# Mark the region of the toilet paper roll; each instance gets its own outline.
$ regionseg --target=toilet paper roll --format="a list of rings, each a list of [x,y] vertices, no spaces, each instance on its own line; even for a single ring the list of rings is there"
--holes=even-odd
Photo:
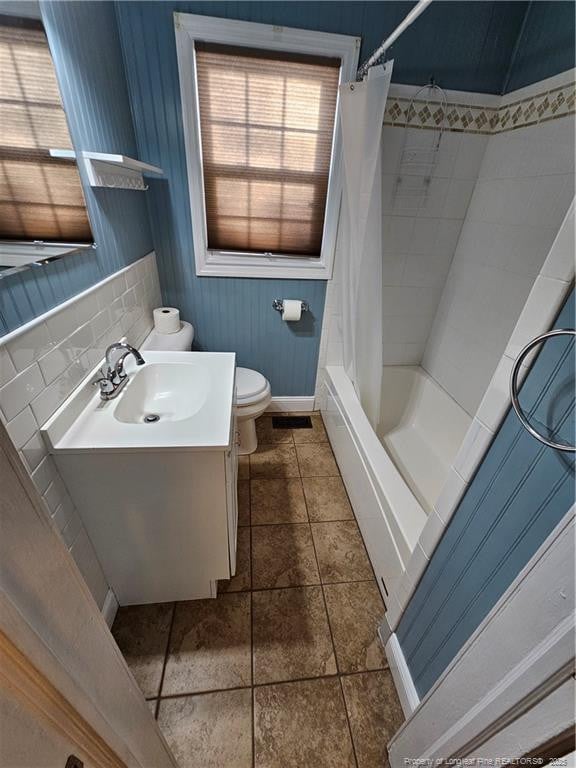
[[[286,322],[294,322],[300,320],[302,311],[302,300],[284,299],[283,303],[282,320]]]
[[[160,334],[171,334],[180,331],[181,327],[179,310],[177,308],[167,307],[160,307],[153,310],[154,326],[155,331]]]

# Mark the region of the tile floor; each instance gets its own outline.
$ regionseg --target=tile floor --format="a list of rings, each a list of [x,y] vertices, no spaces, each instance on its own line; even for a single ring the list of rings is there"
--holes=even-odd
[[[240,458],[239,489],[238,571],[232,580],[220,583],[218,599],[121,608],[112,631],[164,734],[182,768],[380,768],[387,765],[385,745],[403,721],[402,712],[376,629],[385,609],[319,413],[312,415],[313,429],[275,430],[268,414],[257,421],[259,448],[253,456]]]

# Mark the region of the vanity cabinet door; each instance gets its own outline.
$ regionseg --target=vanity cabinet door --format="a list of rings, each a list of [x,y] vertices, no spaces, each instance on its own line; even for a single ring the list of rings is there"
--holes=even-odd
[[[226,488],[228,520],[229,542],[230,572],[231,576],[235,575],[236,569],[236,560],[238,515],[237,484],[238,464],[238,448],[239,438],[236,421],[236,417],[234,415],[232,427],[232,436],[231,447],[226,453],[225,469],[226,475]]]

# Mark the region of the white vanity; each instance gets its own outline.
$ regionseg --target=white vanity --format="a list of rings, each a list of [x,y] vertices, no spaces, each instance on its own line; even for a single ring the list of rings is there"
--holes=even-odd
[[[236,427],[234,417],[235,355],[229,353],[145,352],[145,364],[137,367],[132,360],[125,362],[129,380],[118,398],[103,402],[90,380],[81,385],[44,426],[42,432],[93,543],[106,576],[121,605],[216,597],[217,580],[230,578],[236,569],[237,499]]]

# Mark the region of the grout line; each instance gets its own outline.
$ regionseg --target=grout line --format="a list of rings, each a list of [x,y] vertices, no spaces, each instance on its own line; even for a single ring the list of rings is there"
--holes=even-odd
[[[250,590],[250,659],[251,681],[251,725],[252,747],[252,767],[254,768],[255,762],[255,734],[254,711],[254,688],[255,674],[254,651],[254,617],[253,594]]]
[[[156,721],[158,718],[161,698],[166,668],[169,655],[173,628],[175,619],[176,607],[176,602],[173,603],[172,614],[167,639],[160,681],[158,689],[158,696],[154,714]]]
[[[356,752],[356,748],[349,716],[346,699],[342,682],[342,678],[339,676],[338,678],[344,709],[347,724],[354,757],[357,767],[359,764]]]

